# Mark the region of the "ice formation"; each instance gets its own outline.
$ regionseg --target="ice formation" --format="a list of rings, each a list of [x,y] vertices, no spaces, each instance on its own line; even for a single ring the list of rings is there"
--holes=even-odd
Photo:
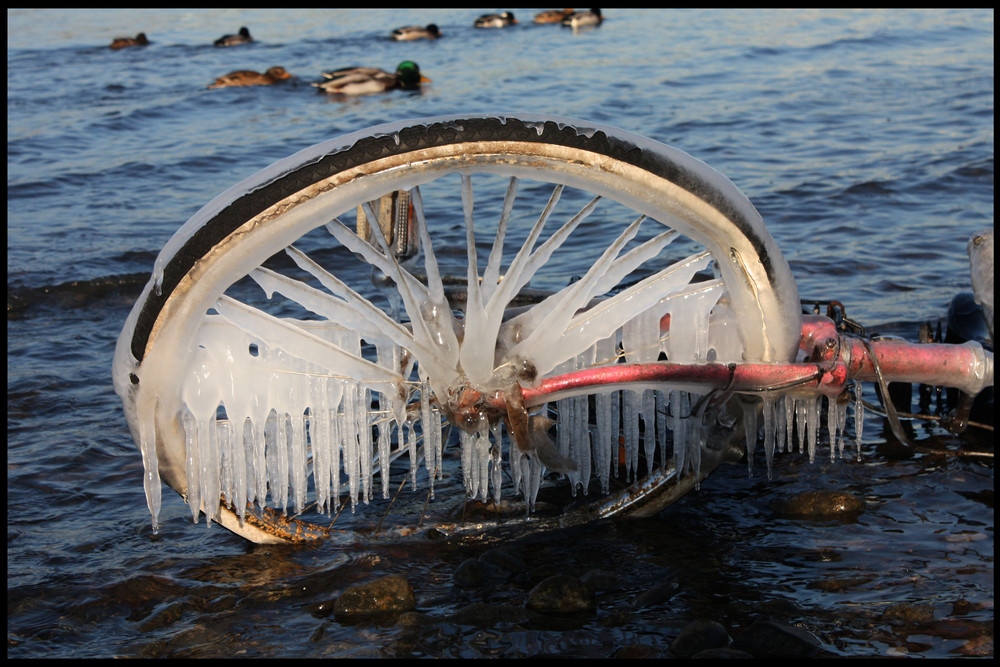
[[[406,455],[411,486],[427,483],[432,492],[443,470],[443,424],[458,423],[463,484],[469,497],[499,500],[503,491],[522,494],[531,507],[546,469],[567,476],[575,491],[607,493],[614,474],[631,479],[672,463],[679,471],[699,471],[703,442],[726,407],[704,388],[630,385],[558,397],[525,411],[520,442],[514,442],[503,412],[459,412],[451,397],[464,391],[494,399],[565,371],[624,363],[654,363],[663,357],[677,363],[740,362],[746,345],[722,279],[703,279],[713,263],[710,252],[695,253],[623,288],[622,281],[655,258],[680,235],[667,226],[636,244],[639,229],[661,223],[641,216],[630,222],[578,279],[527,310],[508,318],[510,304],[603,202],[597,195],[552,229],[545,229],[565,191],[557,185],[519,248],[505,258],[507,228],[517,196],[519,179],[510,177],[488,259],[480,272],[471,176],[462,175],[461,198],[467,248],[467,295],[463,308],[449,302],[424,216],[420,187],[409,190],[422,252],[421,277],[394,255],[376,223],[364,239],[337,218],[325,225],[337,242],[390,279],[398,292],[391,317],[297,247],[285,251],[312,283],[261,267],[249,274],[268,298],[296,302],[319,319],[284,318],[222,295],[200,323],[177,396],[156,396],[156,376],[167,376],[172,359],[149,354],[140,366],[119,349],[116,353],[116,385],[124,401],[144,458],[147,499],[155,524],[159,506],[156,410],[172,411],[184,441],[186,495],[193,517],[218,518],[218,498],[223,497],[241,519],[253,503],[300,513],[313,493],[319,511],[334,512],[345,502],[353,508],[380,493],[387,498],[389,461]],[[768,468],[775,450],[792,449],[794,437],[815,456],[821,411],[819,398],[787,394],[748,397],[739,411],[752,453],[762,423]],[[316,145],[275,164],[217,197],[192,217],[159,254],[150,288],[159,294],[165,267],[195,233],[233,200],[370,136],[394,136],[413,124],[404,121]],[[663,154],[702,191],[725,194],[768,254],[770,240],[753,208],[721,174],[676,150],[612,128],[552,117],[521,117],[541,138],[551,122],[590,138],[598,132],[628,140],[642,153]],[[783,312],[797,311],[797,295],[789,273],[776,279]],[[846,403],[829,404],[831,441],[838,444]],[[697,192],[681,192],[693,216],[711,207]],[[779,358],[799,334],[791,322],[777,344]],[[430,118],[425,124],[451,124],[461,131],[461,120]],[[143,380],[130,387],[125,379],[133,369]],[[362,207],[371,220],[379,218],[371,202]]]
[[[389,498],[388,465],[398,456],[408,455],[410,486],[426,483],[432,493],[443,467],[442,425],[455,417],[447,399],[461,385],[494,394],[573,370],[623,363],[741,361],[743,347],[722,279],[694,279],[711,267],[711,253],[698,252],[616,292],[621,281],[665,249],[678,235],[670,228],[628,248],[643,224],[660,224],[640,216],[627,226],[580,278],[522,313],[504,320],[509,304],[601,202],[596,196],[542,241],[544,228],[564,189],[558,185],[521,246],[505,266],[504,240],[519,181],[511,177],[487,264],[480,273],[477,262],[471,179],[462,177],[462,196],[468,254],[467,299],[459,319],[448,300],[425,220],[419,187],[410,191],[422,248],[424,280],[419,280],[396,259],[376,224],[369,242],[336,218],[326,228],[342,245],[394,280],[406,324],[399,323],[296,247],[287,247],[286,254],[323,289],[263,267],[249,274],[269,300],[279,294],[322,319],[283,319],[223,294],[199,327],[193,360],[182,383],[178,419],[185,439],[187,496],[193,517],[217,518],[217,498],[223,497],[242,520],[249,505],[270,503],[284,511],[302,512],[311,491],[321,512],[336,512],[344,501],[354,508],[379,492]],[[512,443],[503,414],[479,414],[459,428],[462,477],[468,497],[500,501],[506,468],[513,492],[522,494],[531,508],[546,469],[566,475],[575,493],[608,492],[612,475],[631,480],[671,463],[681,472],[699,472],[703,442],[721,407],[699,387],[611,386],[602,391],[560,397],[530,410],[527,442]],[[811,459],[816,455],[822,398],[767,392],[742,402],[749,466],[761,424],[768,471],[775,451],[792,450],[794,437]],[[835,456],[846,414],[847,402],[829,401],[830,457]],[[373,206],[366,206],[369,219],[378,219]]]

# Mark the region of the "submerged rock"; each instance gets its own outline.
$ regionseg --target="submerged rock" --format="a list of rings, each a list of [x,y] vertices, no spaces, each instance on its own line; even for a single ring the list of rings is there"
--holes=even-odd
[[[453,575],[453,584],[461,588],[477,588],[495,584],[506,579],[508,574],[494,565],[474,558],[470,558],[462,562],[456,569]]]
[[[632,603],[633,609],[640,609],[655,606],[663,603],[667,601],[680,591],[680,587],[677,581],[671,579],[660,583],[646,590],[635,598]]]
[[[494,567],[504,572],[513,574],[522,571],[525,566],[524,561],[510,550],[502,548],[494,548],[482,554],[478,560],[486,565]]]
[[[542,612],[569,613],[593,611],[596,607],[596,598],[592,589],[575,577],[568,575],[554,575],[540,582],[529,592],[526,604],[528,609]]]
[[[414,593],[408,581],[400,575],[390,575],[371,582],[351,586],[334,601],[333,611],[336,616],[357,617],[396,613],[413,610],[416,606]]]
[[[918,604],[899,602],[888,606],[883,612],[880,617],[881,620],[892,624],[902,624],[907,625],[926,624],[931,623],[934,619],[934,607],[930,604]]]
[[[852,517],[862,512],[865,508],[864,500],[848,492],[832,490],[803,492],[780,503],[777,509],[779,513],[785,516],[812,517]]]

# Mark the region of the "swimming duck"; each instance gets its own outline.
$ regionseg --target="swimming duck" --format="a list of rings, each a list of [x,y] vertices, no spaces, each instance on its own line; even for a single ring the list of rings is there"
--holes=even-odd
[[[263,75],[255,71],[245,70],[235,71],[218,78],[216,81],[208,86],[209,89],[227,87],[245,86],[266,85],[270,85],[282,80],[295,78],[282,67],[277,66],[269,68]]]
[[[145,46],[149,44],[147,37],[142,31],[134,38],[120,37],[113,40],[110,46],[111,49],[118,49],[135,46]]]
[[[575,28],[579,27],[601,25],[603,18],[600,9],[591,9],[590,11],[576,12],[565,18],[562,22],[563,25]]]
[[[246,27],[241,27],[237,35],[225,35],[214,41],[214,45],[217,47],[231,46],[250,43],[254,41]]]
[[[419,89],[422,82],[429,82],[429,79],[421,75],[418,65],[411,61],[403,61],[398,66],[394,74],[375,68],[361,67],[345,68],[321,74],[327,81],[312,84],[324,92],[333,94],[356,95],[383,92],[394,89]]]
[[[483,15],[477,18],[474,24],[475,28],[502,28],[517,23],[512,12],[506,11],[501,14],[495,14]]]
[[[538,23],[542,24],[547,23],[560,23],[566,18],[573,14],[574,10],[570,8],[559,10],[549,10],[538,13],[534,18],[534,23]]]
[[[432,23],[425,27],[413,26],[402,27],[393,31],[391,35],[392,39],[398,41],[407,41],[421,39],[438,39],[441,35],[440,31],[437,25]]]

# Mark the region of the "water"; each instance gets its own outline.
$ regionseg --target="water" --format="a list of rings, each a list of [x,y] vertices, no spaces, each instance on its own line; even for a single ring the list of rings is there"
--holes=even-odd
[[[729,465],[658,518],[623,525],[603,524],[512,544],[533,568],[614,569],[619,583],[599,596],[597,613],[570,626],[505,624],[479,629],[447,618],[469,601],[523,603],[525,591],[515,580],[486,593],[453,587],[451,575],[462,560],[480,554],[488,544],[327,544],[310,548],[262,548],[245,544],[217,527],[192,526],[186,505],[166,491],[159,535],[152,535],[143,495],[141,460],[126,427],[109,375],[115,339],[161,248],[180,225],[212,197],[259,169],[308,145],[378,123],[446,113],[516,111],[551,113],[608,123],[676,146],[718,168],[750,196],[790,263],[803,297],[838,299],[852,318],[879,330],[915,338],[918,324],[941,317],[955,293],[970,290],[966,241],[993,221],[993,11],[606,11],[606,24],[586,32],[528,24],[533,11],[518,11],[523,25],[504,31],[474,31],[475,11],[8,11],[8,656],[15,657],[201,656],[507,656],[534,655],[607,656],[638,643],[663,653],[687,621],[715,617],[734,634],[763,614],[811,630],[827,653],[846,656],[993,654],[993,470],[979,459],[928,457],[901,448],[872,414],[865,425],[862,461],[808,464],[803,456],[777,456],[773,481]],[[341,624],[321,610],[348,584],[398,572],[410,579],[429,626]],[[408,57],[433,81],[422,91],[340,101],[324,98],[307,85],[322,71],[357,63],[390,69]],[[847,490],[866,499],[866,510],[852,522],[795,520],[775,510],[776,502],[815,488]],[[300,78],[288,87],[205,90],[216,77],[236,69],[263,69],[280,64]],[[446,36],[435,42],[395,43],[383,38],[395,27],[434,21]],[[259,43],[241,49],[214,49],[210,41],[247,24]],[[644,608],[633,606],[638,592],[671,579],[677,586],[667,601]],[[978,445],[917,424],[915,437],[940,446]],[[143,31],[153,43],[146,49],[110,51],[110,39]],[[905,623],[889,612],[902,604],[927,612]]]

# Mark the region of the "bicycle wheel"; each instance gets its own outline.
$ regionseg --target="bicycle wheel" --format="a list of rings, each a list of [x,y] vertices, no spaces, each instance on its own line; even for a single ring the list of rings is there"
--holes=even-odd
[[[545,407],[519,404],[517,388],[569,370],[624,361],[790,361],[796,353],[800,328],[798,294],[788,267],[749,200],[724,176],[674,148],[615,128],[555,117],[522,115],[437,117],[380,126],[303,150],[224,192],[192,217],[166,245],[119,338],[112,374],[133,435],[144,457],[146,497],[156,528],[162,480],[185,497],[197,522],[200,512],[253,541],[281,541],[315,536],[295,523],[282,533],[272,508],[301,512],[311,494],[324,513],[371,500],[376,473],[387,499],[394,460],[407,452],[410,464],[395,472],[416,485],[421,464],[432,492],[450,478],[442,424],[456,425],[463,493],[499,501],[505,474],[531,506],[545,471],[558,471],[586,494],[592,477],[604,492],[621,459],[631,481],[642,457],[651,471],[663,434],[670,432],[678,472],[697,466],[699,428],[683,426],[698,396],[684,387],[615,387],[586,396],[566,396]],[[263,527],[247,508],[255,503],[265,513]],[[694,446],[682,443],[694,431]]]

